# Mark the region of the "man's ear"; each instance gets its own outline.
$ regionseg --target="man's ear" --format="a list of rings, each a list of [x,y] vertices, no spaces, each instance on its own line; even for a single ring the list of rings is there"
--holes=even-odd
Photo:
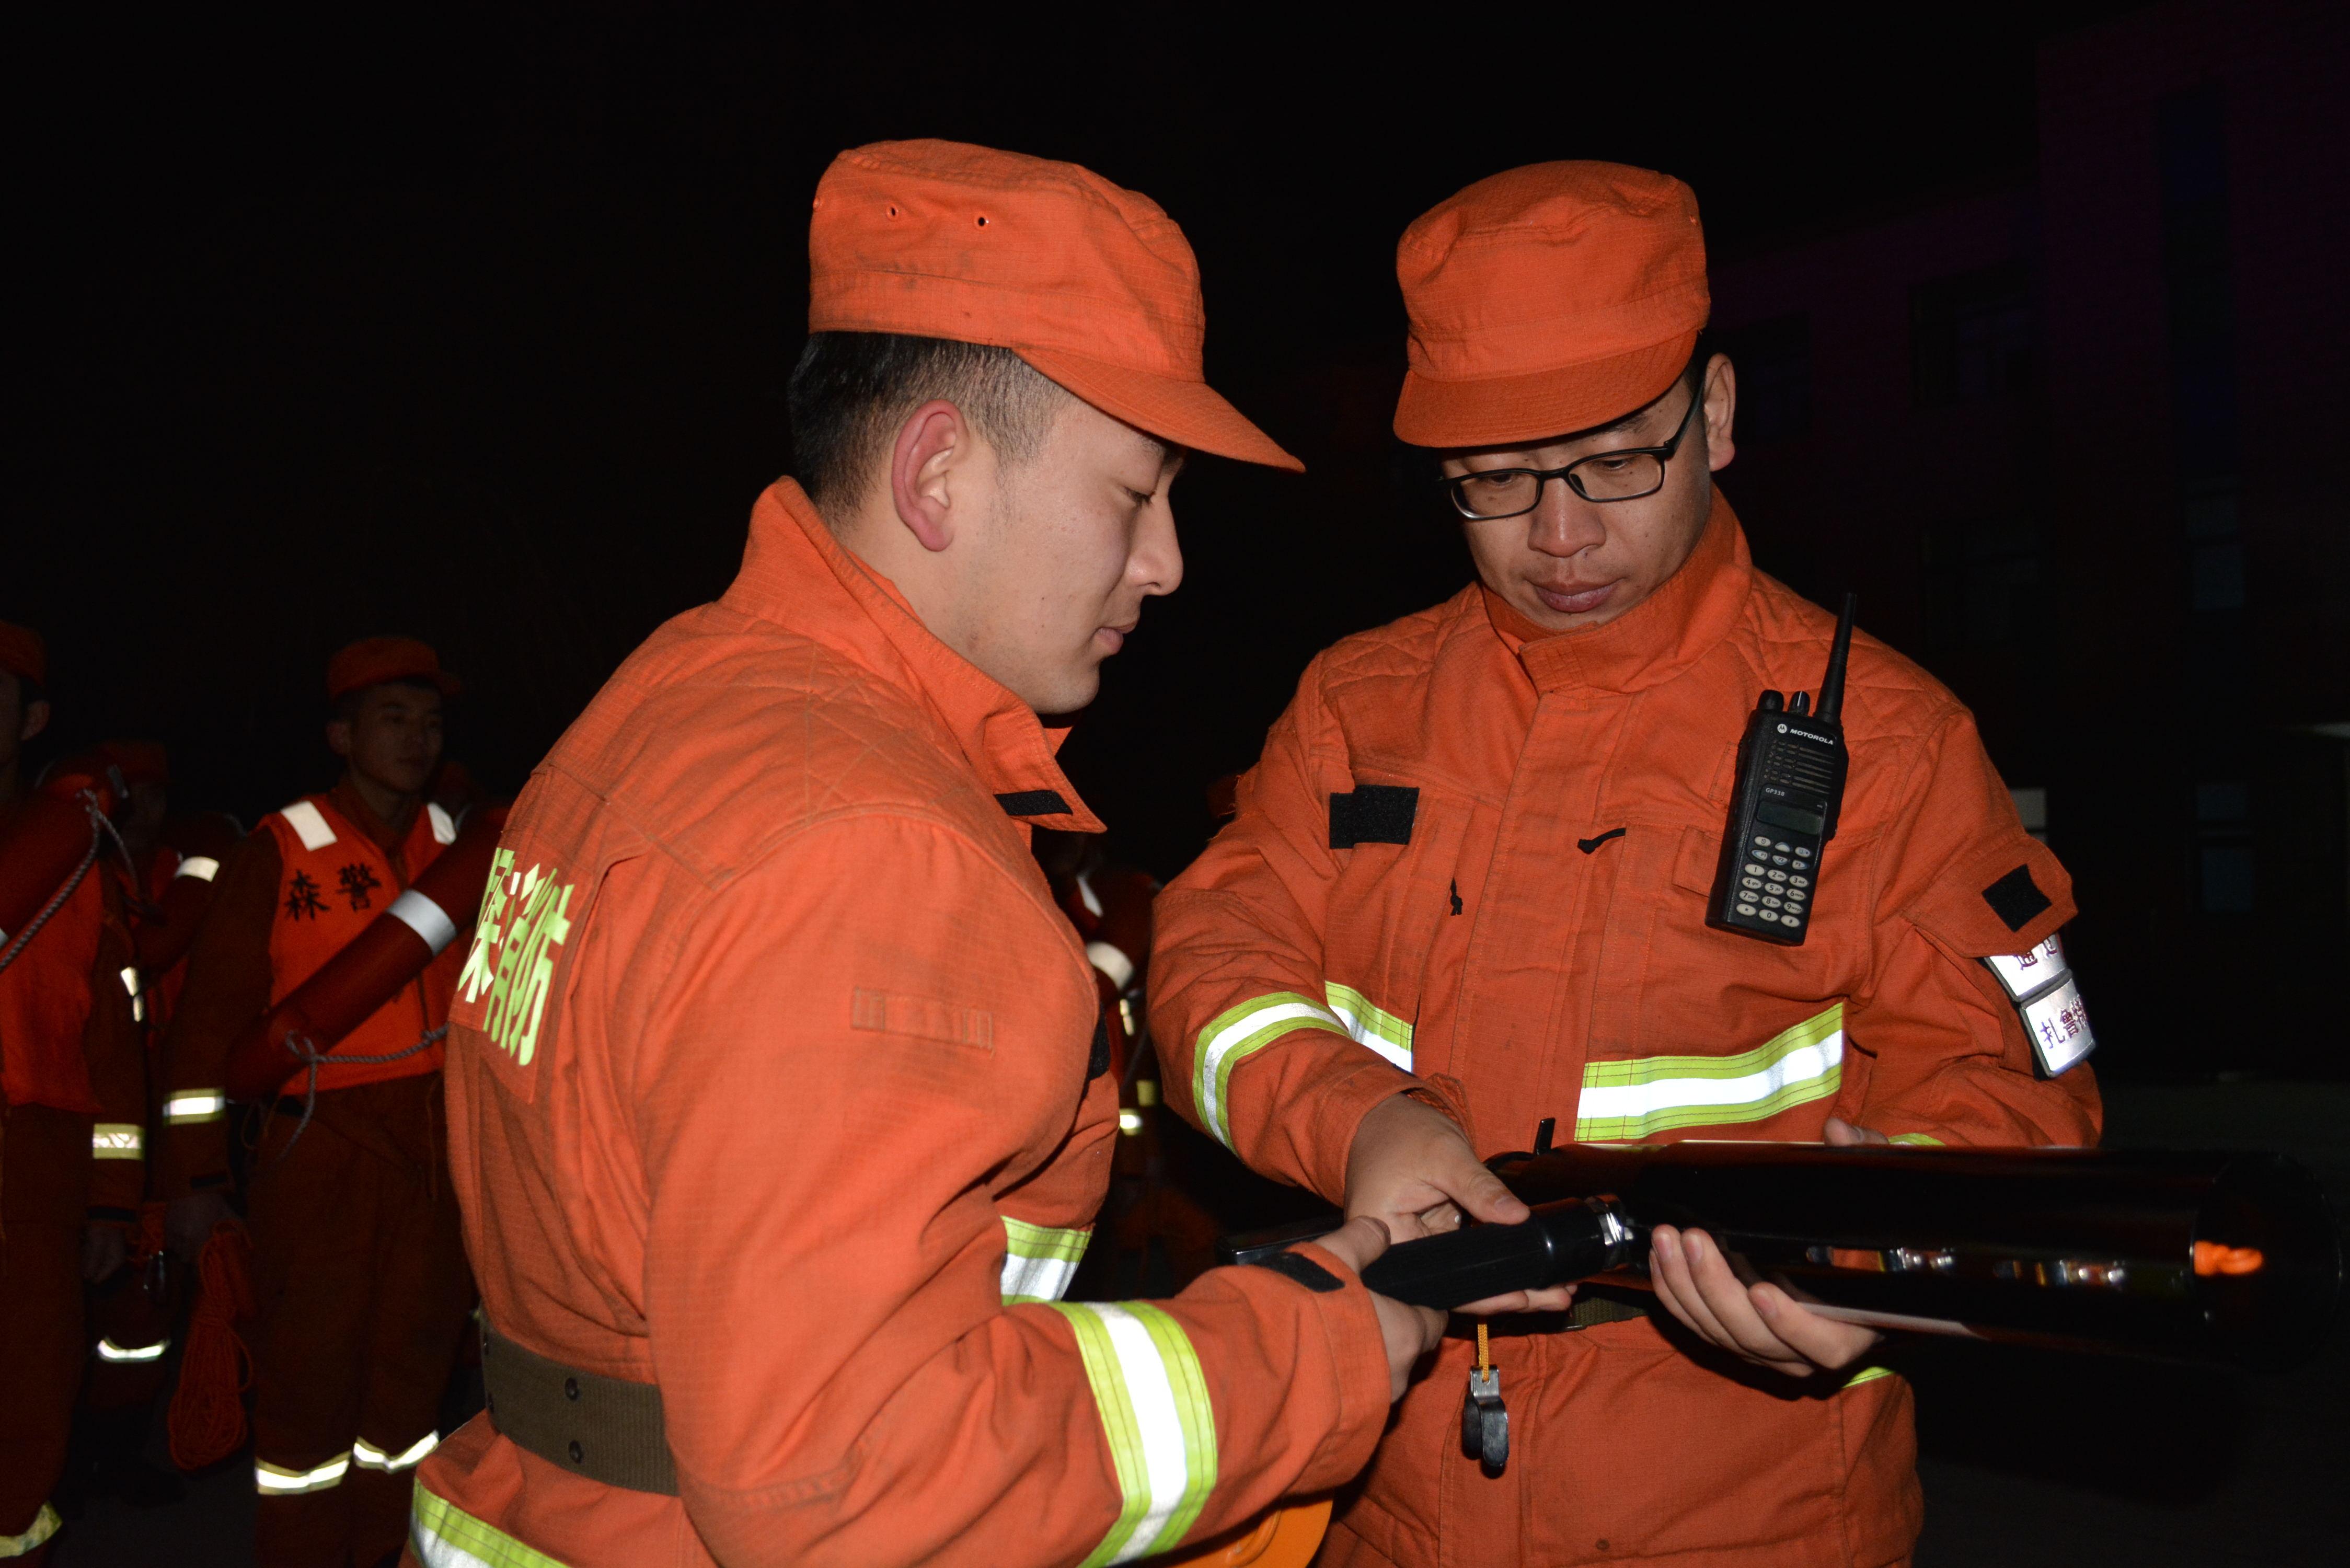
[[[933,400],[916,410],[902,425],[893,446],[889,476],[895,515],[925,549],[936,553],[947,549],[954,538],[954,501],[970,481],[964,472],[980,443],[962,411],[950,400]]]
[[[19,742],[30,742],[45,731],[50,720],[52,711],[50,703],[46,699],[38,699],[26,705],[21,721]]]
[[[347,720],[338,718],[328,722],[325,729],[327,742],[330,750],[338,757],[348,760],[352,748],[352,727]]]
[[[1709,471],[1718,472],[1731,462],[1735,453],[1733,431],[1736,394],[1734,368],[1727,356],[1715,354],[1707,366],[1703,386]]]

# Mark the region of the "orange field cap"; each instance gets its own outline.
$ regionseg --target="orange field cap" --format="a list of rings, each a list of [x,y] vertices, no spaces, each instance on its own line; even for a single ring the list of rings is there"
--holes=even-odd
[[[810,228],[810,331],[877,331],[1003,347],[1083,400],[1159,438],[1217,455],[1302,472],[1303,466],[1204,383],[1202,355],[1205,319],[1196,260],[1180,228],[1155,202],[1076,165],[950,141],[929,140],[876,143],[840,153],[818,183]]]
[[[0,620],[0,670],[39,684],[47,684],[45,641],[38,633],[27,628]]]
[[[1598,161],[1530,165],[1475,182],[1410,224],[1399,245],[1397,266],[1409,320],[1409,367],[1393,426],[1401,441],[1424,447],[1475,447],[1532,441],[1587,430],[1630,413],[1663,394],[1685,368],[1710,311],[1703,236],[1694,193],[1677,178]]]
[[[327,680],[329,701],[366,687],[398,680],[421,681],[433,686],[445,696],[455,696],[463,687],[456,677],[442,670],[436,652],[428,644],[412,638],[392,636],[366,639],[340,649],[328,663]]]

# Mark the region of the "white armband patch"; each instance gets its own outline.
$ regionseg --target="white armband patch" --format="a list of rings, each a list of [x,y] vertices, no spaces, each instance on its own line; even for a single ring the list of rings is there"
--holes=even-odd
[[[2054,934],[2022,954],[1991,956],[1983,960],[2015,1004],[2043,1072],[2053,1078],[2078,1064],[2095,1051],[2095,1042],[2075,978],[2072,974],[2058,935]]]

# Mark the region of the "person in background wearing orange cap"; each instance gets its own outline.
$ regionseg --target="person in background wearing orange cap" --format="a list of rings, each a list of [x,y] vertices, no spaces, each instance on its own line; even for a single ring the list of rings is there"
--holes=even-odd
[[[1708,926],[1742,732],[1764,690],[1807,691],[1822,681],[1835,619],[1753,568],[1739,523],[1709,477],[1733,456],[1734,369],[1700,343],[1710,303],[1696,200],[1678,180],[1607,163],[1524,167],[1473,184],[1411,225],[1397,261],[1410,320],[1409,368],[1394,423],[1458,513],[1480,580],[1445,603],[1318,655],[1239,793],[1237,819],[1159,898],[1151,1019],[1173,1104],[1255,1168],[1385,1220],[1399,1238],[1524,1212],[1480,1160],[1539,1143],[1538,1123],[1584,1140],[1760,1139],[2009,1145],[2093,1143],[2100,1101],[2076,1047],[2043,1077],[2018,1010],[1984,960],[2032,952],[2074,913],[2065,872],[2023,829],[1964,709],[1934,679],[1872,638],[1856,639],[1843,716],[1852,770],[1835,840],[1814,863],[1774,840],[1732,865],[1755,909],[1789,912],[1800,946]],[[1332,1531],[1325,1563],[1888,1564],[1907,1560],[1921,1520],[1908,1386],[1864,1360],[1875,1336],[1736,1280],[1708,1237],[1658,1228],[1651,1297],[1587,1289],[1516,1301],[1491,1355],[1512,1436],[1500,1473],[1462,1450],[1471,1343],[1450,1338]]]
[[[256,1553],[264,1568],[376,1563],[400,1548],[413,1469],[437,1440],[435,1422],[472,1299],[446,1159],[441,1090],[442,1037],[460,957],[452,949],[332,1049],[310,1090],[307,1070],[288,1075],[274,1106],[260,1106],[248,1193],[257,1315],[252,1330]],[[236,1039],[363,930],[457,836],[454,819],[423,796],[442,749],[442,704],[459,690],[431,648],[413,639],[383,636],[348,646],[328,663],[327,742],[345,765],[339,783],[273,813],[222,862],[165,1045],[166,1185],[173,1251],[192,1257],[228,1210],[231,1171],[224,1065]]]
[[[0,936],[0,1563],[39,1563],[62,1523],[49,1498],[65,1468],[74,1403],[83,1376],[83,1286],[108,1281],[123,1270],[144,1181],[144,1073],[140,1043],[121,975],[131,961],[118,881],[102,872],[84,875],[46,923]],[[30,629],[0,622],[0,841],[25,804],[24,749],[49,722],[45,646]]]
[[[721,600],[671,620],[629,658],[533,776],[505,830],[452,1020],[450,1085],[453,1164],[484,1293],[489,1410],[443,1443],[420,1472],[411,1551],[424,1563],[1027,1564],[1125,1562],[1240,1525],[1288,1491],[1332,1487],[1359,1468],[1438,1318],[1367,1293],[1357,1272],[1385,1243],[1367,1220],[1270,1266],[1218,1270],[1166,1303],[1061,1303],[1107,1183],[1118,1106],[1091,966],[1027,847],[1032,826],[1101,831],[1054,761],[1061,733],[1039,716],[1082,709],[1149,600],[1181,576],[1169,492],[1188,451],[1297,466],[1203,382],[1198,270],[1179,228],[1154,204],[1078,167],[949,142],[914,140],[844,152],[820,182],[811,227],[811,337],[789,389],[798,472],[758,500],[742,573]]]

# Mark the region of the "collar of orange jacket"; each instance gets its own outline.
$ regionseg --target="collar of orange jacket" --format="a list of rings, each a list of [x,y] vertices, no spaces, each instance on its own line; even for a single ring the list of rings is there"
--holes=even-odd
[[[1717,489],[1707,524],[1684,565],[1647,599],[1614,620],[1595,627],[1561,631],[1538,627],[1491,587],[1479,585],[1489,620],[1540,692],[1584,688],[1624,691],[1642,690],[1671,679],[1721,640],[1730,631],[1752,587],[1752,568],[1743,532],[1727,502]]]
[[[1081,801],[1055,758],[1067,729],[1047,727],[1024,702],[940,640],[925,627],[895,585],[840,546],[798,483],[786,477],[771,485],[754,506],[743,566],[722,601],[730,607],[820,640],[854,659],[861,667],[916,695],[959,747],[986,788],[1005,802],[1007,812],[1026,823],[1070,831],[1098,833],[1106,826]],[[1049,793],[1066,810],[1014,810],[1013,795],[1038,800]]]

